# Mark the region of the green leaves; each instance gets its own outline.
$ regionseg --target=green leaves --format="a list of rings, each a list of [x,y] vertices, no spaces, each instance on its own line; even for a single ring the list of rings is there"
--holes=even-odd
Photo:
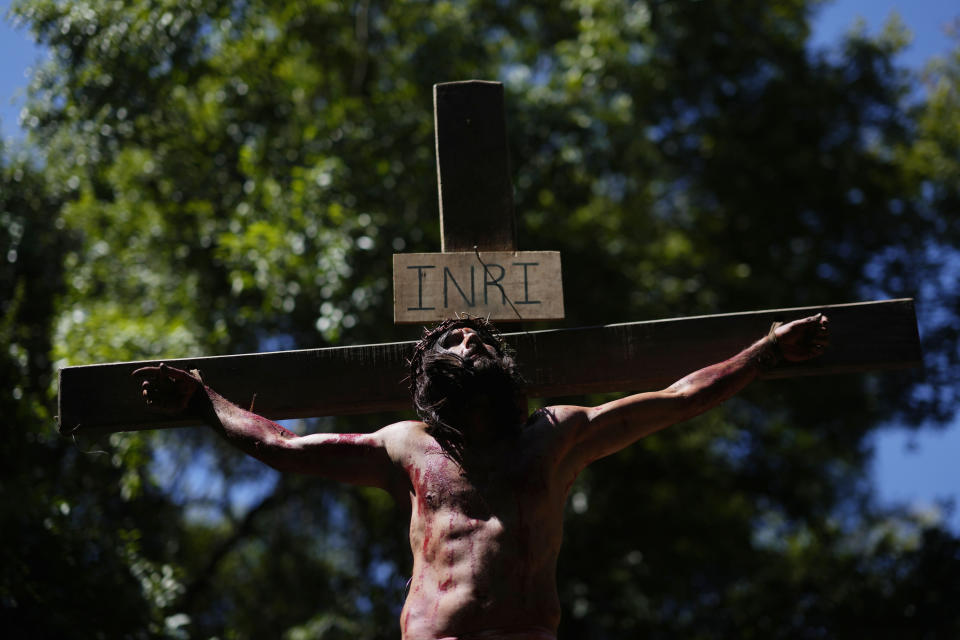
[[[520,248],[561,250],[569,326],[716,312],[842,302],[876,296],[918,296],[929,364],[924,381],[901,375],[767,383],[686,427],[663,433],[590,469],[574,489],[560,574],[565,637],[805,637],[868,627],[884,605],[887,629],[917,628],[920,611],[934,634],[955,628],[954,589],[943,573],[956,568],[954,535],[904,515],[876,512],[863,482],[867,434],[898,415],[919,422],[952,417],[956,403],[957,235],[960,61],[955,54],[929,68],[925,96],[892,59],[905,37],[894,25],[877,39],[854,33],[832,55],[808,49],[809,15],[817,6],[800,0],[719,2],[380,2],[86,1],[26,0],[12,10],[53,54],[32,80],[26,116],[31,161],[5,151],[0,194],[0,342],[6,345],[0,365],[9,382],[0,406],[16,429],[0,451],[13,482],[1,483],[17,556],[5,558],[0,604],[51,636],[96,612],[107,635],[349,637],[393,637],[409,560],[402,519],[379,495],[275,476],[217,445],[205,431],[124,435],[77,447],[52,435],[52,365],[396,340],[417,333],[390,325],[390,254],[439,248],[431,105],[432,83],[478,77],[504,81]],[[369,430],[395,416],[374,416],[333,424],[338,431]]]

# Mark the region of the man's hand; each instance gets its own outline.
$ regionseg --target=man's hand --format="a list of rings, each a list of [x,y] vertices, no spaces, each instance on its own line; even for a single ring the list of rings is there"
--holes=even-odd
[[[776,328],[774,332],[779,348],[785,360],[795,362],[808,360],[822,354],[829,345],[829,337],[828,318],[821,313],[816,315],[794,321]]]
[[[141,396],[148,409],[170,416],[177,415],[184,412],[197,390],[202,386],[198,371],[188,372],[162,363],[158,366],[144,367],[136,370],[131,375],[141,380]]]

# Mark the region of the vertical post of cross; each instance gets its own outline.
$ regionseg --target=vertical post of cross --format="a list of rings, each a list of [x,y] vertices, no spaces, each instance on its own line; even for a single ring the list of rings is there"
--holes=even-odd
[[[434,109],[442,252],[473,251],[474,247],[482,251],[516,251],[516,229],[513,204],[512,182],[510,178],[503,85],[497,82],[472,80],[434,84]]]

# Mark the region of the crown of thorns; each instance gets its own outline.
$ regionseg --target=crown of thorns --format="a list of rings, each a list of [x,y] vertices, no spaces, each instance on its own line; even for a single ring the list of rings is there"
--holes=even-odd
[[[469,327],[476,331],[484,342],[493,346],[499,355],[506,353],[506,346],[501,334],[487,318],[464,315],[445,320],[433,327],[424,330],[424,335],[414,348],[413,354],[409,360],[410,374],[410,391],[415,394],[417,381],[423,372],[423,362],[425,353],[431,350],[440,338],[451,329],[462,327]]]

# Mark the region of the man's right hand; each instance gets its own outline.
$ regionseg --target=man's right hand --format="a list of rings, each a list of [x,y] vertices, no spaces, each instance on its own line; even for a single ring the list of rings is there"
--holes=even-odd
[[[131,375],[141,380],[140,386],[142,399],[149,410],[171,416],[183,413],[189,405],[191,400],[196,392],[202,385],[198,372],[188,372],[162,363],[158,366],[150,366],[137,369]]]

